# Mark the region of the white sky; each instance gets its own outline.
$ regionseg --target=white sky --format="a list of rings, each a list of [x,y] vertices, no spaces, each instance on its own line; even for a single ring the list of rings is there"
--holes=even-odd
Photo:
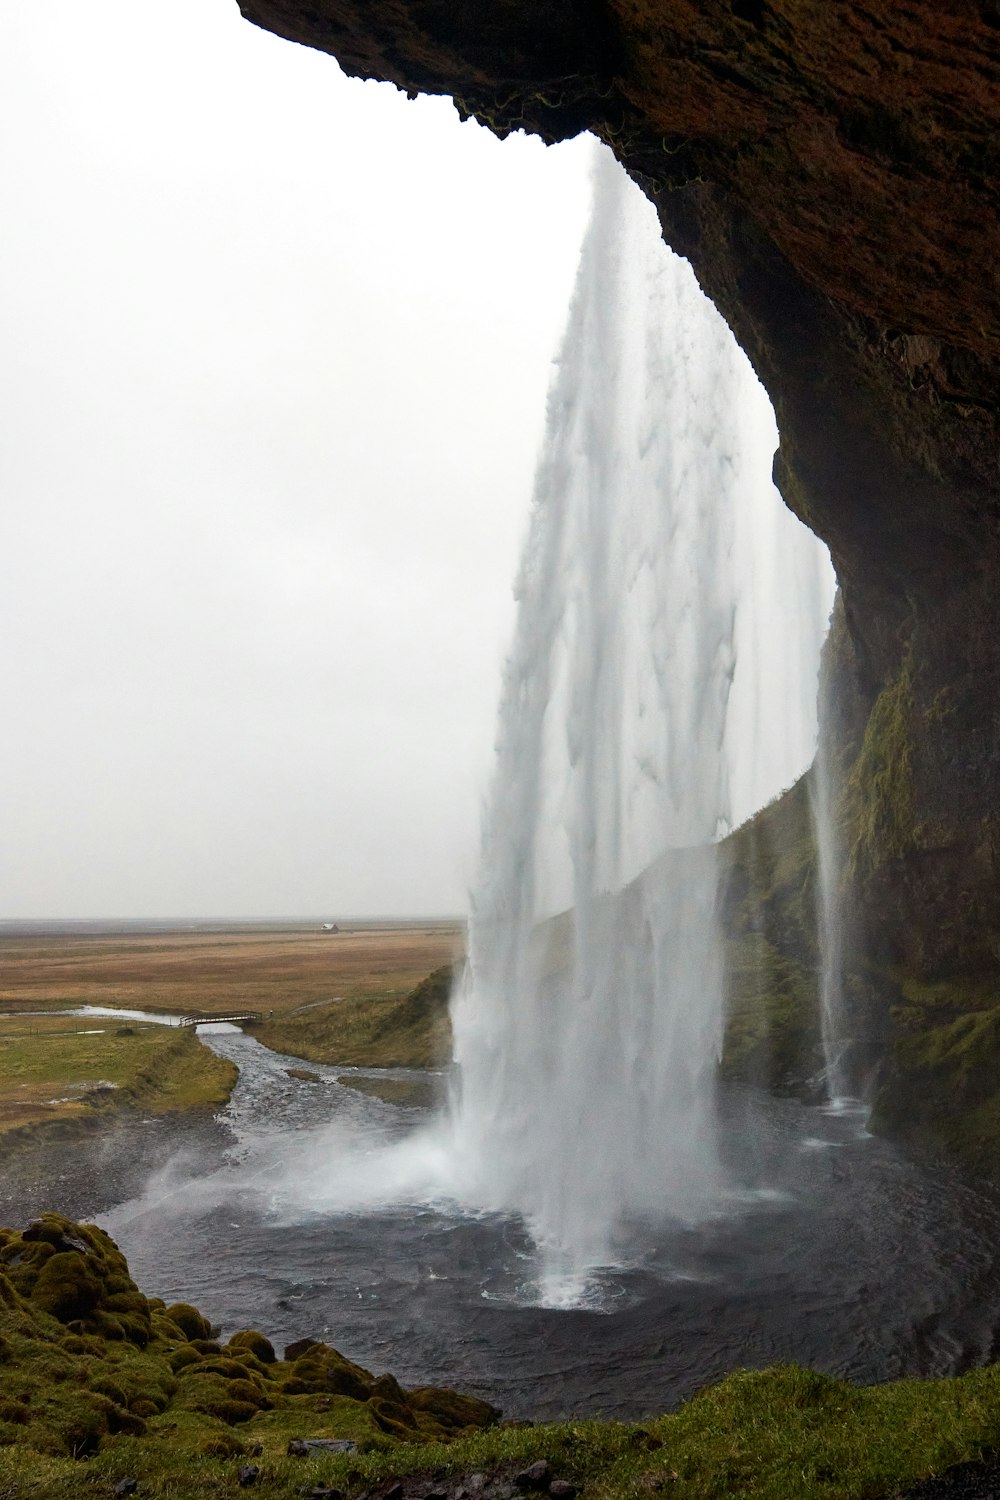
[[[550,370],[569,295],[587,206],[588,149],[582,140],[552,150],[519,136],[501,144],[442,100],[409,101],[389,87],[344,79],[332,59],[283,42],[244,23],[233,0],[63,0],[27,5],[0,5],[0,633],[0,917],[423,914],[461,911],[474,870],[480,801],[490,766],[500,669],[512,622],[511,584],[526,516]]]

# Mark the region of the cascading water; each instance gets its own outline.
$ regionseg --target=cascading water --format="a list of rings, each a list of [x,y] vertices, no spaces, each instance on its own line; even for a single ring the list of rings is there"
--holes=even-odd
[[[548,413],[548,427],[519,585],[519,616],[501,704],[495,783],[483,827],[482,876],[473,901],[467,974],[452,1007],[460,1085],[452,1113],[453,1145],[466,1198],[523,1216],[542,1254],[541,1301],[578,1300],[592,1270],[627,1257],[629,1239],[645,1220],[700,1217],[718,1204],[721,1185],[715,1138],[714,1080],[722,1033],[723,957],[716,919],[716,839],[800,775],[815,749],[816,664],[833,590],[825,549],[786,510],[768,478],[775,433],[767,399],[724,323],[700,292],[688,266],[664,249],[652,207],[603,149],[595,161],[593,210]]]
[[[262,1195],[272,1215],[353,1216],[413,1209],[467,1224],[495,1211],[507,1261],[483,1297],[559,1306],[604,1303],[602,1268],[634,1265],[666,1242],[653,1228],[694,1223],[733,1202],[720,1162],[715,1091],[723,1024],[724,956],[717,920],[717,840],[803,772],[815,749],[817,663],[834,587],[825,550],[785,509],[768,476],[777,433],[767,399],[724,323],[700,292],[689,267],[664,249],[653,209],[603,149],[595,158],[593,211],[549,405],[548,425],[519,585],[520,607],[501,703],[495,781],[484,820],[482,874],[474,899],[465,982],[452,1003],[459,1084],[448,1117],[406,1131],[362,1122],[343,1099],[323,1135],[240,1140],[247,1164],[235,1169],[240,1202]],[[524,1223],[536,1252],[508,1222]]]
[[[836,813],[837,789],[830,732],[820,738],[811,784],[813,825],[817,860],[817,934],[820,963],[819,975],[821,1032],[824,1058],[824,1081],[831,1108],[836,1111],[863,1107],[856,1097],[848,1059],[850,1044],[845,1017],[843,916],[839,893],[843,856]],[[833,721],[833,704],[821,702],[821,720],[829,731]]]

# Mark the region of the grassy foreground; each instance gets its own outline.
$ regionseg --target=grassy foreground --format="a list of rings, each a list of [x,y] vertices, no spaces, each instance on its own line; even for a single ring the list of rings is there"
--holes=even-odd
[[[332,1486],[344,1496],[455,1497],[476,1492],[506,1500],[528,1479],[523,1470],[542,1459],[550,1466],[534,1488],[590,1500],[617,1500],[664,1491],[687,1500],[744,1495],[766,1500],[818,1497],[865,1500],[892,1495],[951,1464],[989,1454],[1000,1444],[1000,1371],[993,1367],[945,1381],[906,1381],[860,1389],[793,1366],[733,1375],[670,1414],[635,1423],[586,1421],[497,1427],[492,1407],[450,1391],[426,1388],[403,1391],[391,1376],[375,1377],[325,1345],[304,1340],[279,1359],[264,1336],[249,1329],[220,1346],[206,1320],[192,1307],[147,1298],[134,1286],[121,1253],[102,1231],[47,1214],[22,1232],[0,1229],[0,1495],[55,1500],[113,1494],[117,1486],[134,1479],[138,1495],[179,1499],[234,1496],[252,1486],[279,1500]],[[289,1443],[317,1438],[351,1440],[352,1452],[290,1456]]]

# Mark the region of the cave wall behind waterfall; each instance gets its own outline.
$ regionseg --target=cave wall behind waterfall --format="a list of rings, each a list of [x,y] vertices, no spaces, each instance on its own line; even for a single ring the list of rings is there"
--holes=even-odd
[[[844,896],[855,954],[849,987],[859,1026],[885,1047],[876,1117],[888,1127],[973,1143],[1000,1138],[1000,1101],[993,1078],[1000,1024],[995,988],[1000,972],[1000,652],[994,605],[1000,580],[1000,6],[992,0],[849,0],[836,6],[777,0],[468,0],[240,0],[248,20],[335,55],[348,73],[389,80],[408,90],[445,93],[500,134],[522,127],[553,141],[588,128],[607,142],[657,205],[667,242],[687,258],[750,356],[775,405],[781,437],[775,475],[787,503],[829,544],[842,588],[840,615],[825,665],[831,689],[823,728],[835,767],[845,855]]]

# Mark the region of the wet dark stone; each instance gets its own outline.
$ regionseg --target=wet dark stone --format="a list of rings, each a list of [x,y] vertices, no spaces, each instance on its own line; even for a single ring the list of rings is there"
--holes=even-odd
[[[240,1487],[248,1488],[255,1485],[260,1482],[262,1471],[258,1465],[251,1464],[241,1466],[237,1474],[237,1481]]]
[[[551,1472],[550,1466],[546,1460],[540,1459],[530,1465],[515,1476],[514,1482],[518,1489],[526,1491],[547,1488]]]
[[[116,1497],[124,1497],[129,1496],[135,1493],[138,1487],[138,1481],[133,1477],[127,1476],[117,1483],[113,1492]]]
[[[550,1483],[548,1493],[555,1500],[573,1500],[577,1493],[577,1487],[567,1480],[556,1479]]]
[[[318,1453],[333,1453],[340,1454],[356,1451],[358,1446],[355,1441],[347,1439],[328,1439],[322,1438],[306,1439],[296,1438],[289,1441],[287,1451],[288,1456],[304,1457]]]
[[[892,1500],[1000,1500],[1000,1462],[993,1460],[986,1462],[968,1462],[955,1465],[938,1475],[923,1481],[905,1492],[898,1492]]]

